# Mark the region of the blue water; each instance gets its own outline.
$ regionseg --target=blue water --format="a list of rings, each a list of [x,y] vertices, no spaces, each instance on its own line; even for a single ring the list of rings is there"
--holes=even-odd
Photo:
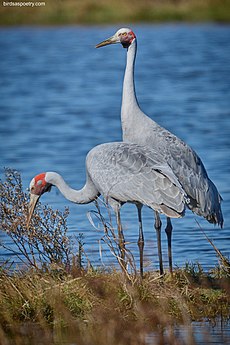
[[[229,323],[223,323],[222,324],[220,320],[216,320],[215,325],[207,321],[192,322],[188,325],[177,326],[173,329],[173,333],[177,340],[178,338],[180,343],[184,344],[215,345],[225,345],[229,344],[230,338],[230,332]],[[152,334],[150,333],[146,339],[146,343],[150,345],[159,343],[159,334]],[[166,331],[165,333],[165,337],[169,337],[170,341],[172,339],[172,335]]]
[[[120,45],[94,49],[95,44],[112,35],[119,27],[74,27],[60,28],[0,28],[0,132],[1,136],[0,155],[0,172],[2,178],[4,166],[19,170],[26,190],[32,177],[43,171],[57,171],[75,188],[81,188],[85,181],[85,156],[90,149],[100,143],[121,140],[120,112],[122,84],[127,52]],[[197,221],[209,237],[224,255],[229,256],[230,232],[230,104],[230,26],[226,25],[182,25],[132,26],[138,38],[138,51],[136,63],[136,89],[140,105],[145,112],[159,123],[183,139],[194,148],[202,159],[210,177],[216,185],[224,200],[222,206],[225,222],[222,230],[188,211],[183,219],[173,220],[173,258],[174,266],[183,266],[186,261],[193,262],[199,261],[206,270],[218,263],[218,258],[200,230]],[[94,229],[87,217],[87,212],[95,209],[94,204],[86,205],[75,205],[68,202],[53,188],[52,192],[45,195],[40,199],[43,204],[49,203],[55,209],[64,210],[65,206],[69,206],[68,230],[70,235],[84,233],[85,251],[93,265],[104,265],[116,264],[116,260],[111,254],[107,246],[100,241],[103,233]],[[146,208],[144,212],[145,254],[145,269],[158,269],[155,231],[153,227],[153,212]],[[138,252],[136,243],[138,235],[136,208],[132,205],[124,205],[122,212],[122,219],[126,238],[138,264]],[[166,237],[163,230],[162,235],[164,263],[167,268],[167,252]],[[11,244],[4,233],[0,233],[1,239]],[[5,255],[2,250],[1,262]],[[166,220],[162,217],[164,227]]]

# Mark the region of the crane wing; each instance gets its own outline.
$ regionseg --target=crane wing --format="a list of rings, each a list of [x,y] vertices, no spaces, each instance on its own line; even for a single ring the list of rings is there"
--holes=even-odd
[[[157,149],[161,152],[163,156],[180,182],[184,190],[190,198],[190,202],[188,205],[191,210],[197,214],[206,218],[209,222],[223,225],[223,217],[220,205],[222,199],[215,185],[209,178],[205,168],[200,158],[194,150],[176,136],[159,126],[158,131],[158,137],[154,139],[154,135],[152,139],[156,145],[158,145]]]
[[[158,154],[146,147],[142,147],[135,144],[121,143],[111,143],[98,146],[91,151],[87,158],[87,168],[91,178],[98,189],[105,199],[114,199],[122,203],[128,202],[144,204],[154,209],[171,217],[179,217],[183,215],[186,201],[185,194],[178,181],[171,169],[162,159],[158,158]]]

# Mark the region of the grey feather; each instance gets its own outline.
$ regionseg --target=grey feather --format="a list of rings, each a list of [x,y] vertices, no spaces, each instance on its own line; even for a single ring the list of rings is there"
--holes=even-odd
[[[145,146],[141,146],[134,144],[128,144],[129,143],[109,143],[100,145],[92,149],[87,156],[86,162],[88,174],[101,194],[109,201],[112,199],[121,203],[129,202],[146,205],[157,211],[165,214],[171,217],[180,217],[184,215],[186,203],[186,196],[178,181],[169,166],[159,157],[159,153],[152,150]]]

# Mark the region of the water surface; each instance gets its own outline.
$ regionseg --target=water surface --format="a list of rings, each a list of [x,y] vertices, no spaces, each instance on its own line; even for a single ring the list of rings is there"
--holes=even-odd
[[[56,171],[63,175],[69,184],[75,188],[81,188],[85,181],[85,157],[88,151],[97,144],[121,140],[120,112],[122,84],[127,52],[120,45],[94,49],[95,44],[112,35],[118,27],[74,27],[56,28],[1,28],[0,33],[0,66],[1,70],[0,129],[1,138],[0,153],[1,177],[5,166],[20,170],[25,190],[34,175],[44,171]],[[216,185],[223,198],[224,229],[220,229],[188,211],[183,219],[173,220],[173,256],[174,266],[182,266],[187,261],[194,262],[199,261],[206,270],[218,263],[215,253],[199,229],[196,220],[223,254],[229,256],[230,222],[230,188],[229,184],[230,162],[229,150],[230,146],[230,66],[229,62],[230,50],[230,26],[206,25],[184,25],[132,26],[138,38],[138,51],[136,63],[136,89],[140,105],[145,112],[156,121],[180,137],[193,147],[202,159],[210,177]],[[71,207],[68,221],[69,235],[84,233],[85,249],[92,263],[96,265],[116,263],[105,244],[100,248],[99,242],[103,233],[94,230],[87,217],[87,211],[95,209],[94,205],[73,205],[66,200],[54,188],[51,193],[44,195],[41,201],[61,210],[67,206]],[[158,268],[155,232],[153,228],[153,213],[147,207],[144,211],[145,255],[146,269]],[[137,245],[138,229],[136,210],[133,205],[124,205],[122,213],[125,236],[134,255],[138,261]],[[163,256],[167,268],[167,254],[166,237],[163,231]],[[2,251],[1,260],[5,260],[5,255]],[[0,233],[1,238],[6,240],[5,235]],[[166,220],[162,217],[164,227]]]

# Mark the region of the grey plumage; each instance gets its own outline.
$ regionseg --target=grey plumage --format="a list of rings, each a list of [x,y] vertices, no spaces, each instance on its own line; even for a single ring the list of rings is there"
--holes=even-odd
[[[138,203],[148,206],[170,217],[180,217],[184,215],[185,205],[186,201],[185,194],[173,172],[165,161],[161,159],[158,153],[144,146],[142,147],[135,144],[121,143],[106,143],[98,146],[92,149],[87,156],[86,162],[87,170],[90,178],[98,190],[112,206],[118,203],[122,205],[124,202]]]
[[[142,205],[146,205],[154,209],[171,217],[180,217],[184,215],[186,204],[188,200],[177,179],[168,165],[159,157],[158,153],[146,147],[122,142],[101,144],[95,147],[87,154],[86,161],[86,182],[82,189],[76,190],[70,187],[65,181],[62,176],[55,172],[47,172],[36,175],[30,182],[30,199],[28,225],[39,197],[53,186],[57,187],[66,199],[78,204],[84,204],[92,202],[101,194],[117,213],[124,203],[129,202]]]

